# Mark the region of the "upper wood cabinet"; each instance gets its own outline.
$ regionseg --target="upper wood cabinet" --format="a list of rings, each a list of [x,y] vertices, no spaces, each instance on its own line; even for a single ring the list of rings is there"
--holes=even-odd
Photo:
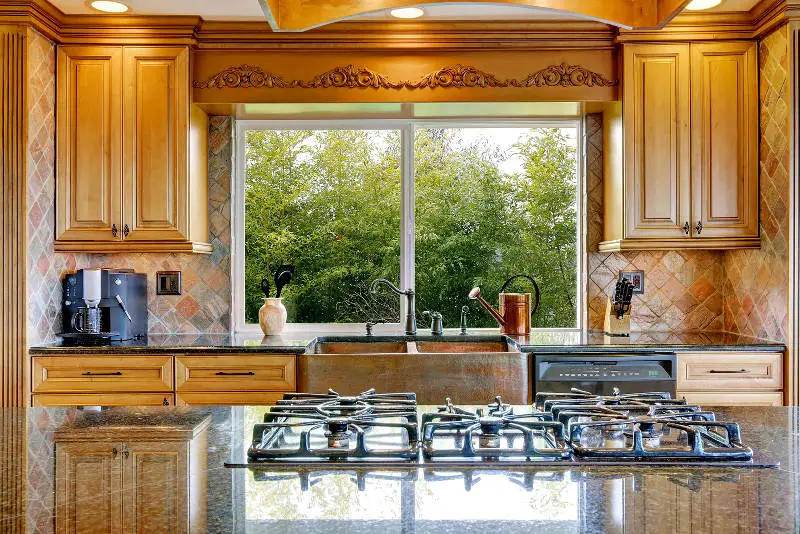
[[[604,240],[599,247],[601,251],[651,249],[703,248],[708,249],[760,247],[758,220],[758,141],[756,44],[749,42],[718,42],[698,44],[627,44],[623,46],[623,105],[609,106],[604,114],[605,181],[604,186]]]
[[[70,251],[106,253],[136,251],[209,252],[207,213],[207,116],[189,102],[189,53],[187,47],[118,47],[62,46],[58,48],[57,219],[56,251]]]

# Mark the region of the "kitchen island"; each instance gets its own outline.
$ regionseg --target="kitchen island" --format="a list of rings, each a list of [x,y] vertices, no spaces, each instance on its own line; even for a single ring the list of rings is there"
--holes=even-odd
[[[587,466],[490,469],[438,468],[369,469],[285,468],[228,468],[226,462],[241,463],[252,440],[252,425],[261,421],[266,408],[257,406],[217,407],[207,408],[117,408],[95,415],[69,408],[33,408],[3,411],[3,442],[13,445],[3,452],[2,530],[27,523],[27,531],[54,532],[56,518],[71,506],[84,521],[108,512],[101,504],[107,502],[110,487],[84,488],[76,502],[58,492],[68,490],[56,480],[56,431],[83,434],[89,443],[104,431],[113,431],[117,438],[104,444],[109,449],[117,441],[135,440],[143,420],[159,416],[162,430],[170,426],[200,429],[208,441],[197,462],[177,471],[161,480],[153,476],[126,490],[145,495],[171,495],[175,488],[186,488],[178,500],[201,501],[193,513],[194,526],[205,532],[410,532],[609,532],[796,532],[800,526],[800,409],[773,407],[724,408],[716,410],[720,419],[737,421],[741,426],[743,443],[781,465],[777,468],[650,467],[640,464],[614,468]],[[177,517],[172,524],[188,528],[189,523]],[[160,506],[151,499],[147,506]],[[25,453],[12,455],[14,449]]]

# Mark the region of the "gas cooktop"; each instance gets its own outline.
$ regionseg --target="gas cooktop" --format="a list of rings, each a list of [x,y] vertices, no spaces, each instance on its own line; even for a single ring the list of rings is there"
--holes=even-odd
[[[263,423],[255,424],[247,463],[227,466],[298,467],[333,469],[360,467],[400,468],[504,468],[534,466],[668,466],[685,465],[767,467],[778,466],[742,443],[739,426],[734,422],[718,420],[715,414],[664,393],[623,394],[616,390],[610,395],[595,395],[578,389],[568,393],[537,393],[533,406],[511,407],[498,396],[483,408],[458,407],[448,397],[440,407],[419,407],[414,393],[380,393],[370,390],[356,396],[344,396],[330,389],[326,394],[287,394],[264,414]]]

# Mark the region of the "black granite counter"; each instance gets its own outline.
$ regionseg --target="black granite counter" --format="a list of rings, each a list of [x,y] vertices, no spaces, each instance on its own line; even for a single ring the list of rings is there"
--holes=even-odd
[[[678,333],[668,332],[650,332],[634,333],[629,337],[612,337],[597,333],[575,330],[563,329],[559,330],[536,330],[528,336],[514,338],[524,352],[551,353],[580,352],[621,352],[734,350],[753,351],[785,350],[785,344],[727,333],[711,332]],[[107,346],[93,347],[68,347],[59,342],[29,349],[33,355],[81,354],[148,353],[238,353],[244,352],[269,353],[301,353],[318,334],[312,333],[287,333],[277,336],[264,336],[252,334],[210,335],[152,335],[145,339],[113,343]],[[452,338],[461,341],[465,338],[454,329],[448,329],[440,339]],[[325,332],[324,336],[344,335],[357,339],[370,339],[360,334]],[[491,335],[491,331],[476,331],[469,334],[467,338]],[[411,339],[401,335],[395,335],[396,340]],[[413,339],[424,339],[432,336],[423,334]]]
[[[743,442],[780,462],[780,468],[626,467],[535,468],[487,470],[449,469],[445,471],[415,469],[394,471],[342,470],[292,470],[225,468],[224,462],[242,458],[251,437],[252,424],[263,416],[263,406],[201,408],[174,412],[160,421],[199,420],[197,414],[210,414],[205,503],[209,532],[420,533],[550,532],[797,532],[800,524],[800,410],[793,408],[732,408],[720,410],[721,418],[740,422]],[[54,431],[65,425],[80,430],[80,414],[74,409],[34,408],[2,411],[3,444],[12,445],[3,449],[0,531],[53,532],[55,514]],[[126,418],[134,429],[142,420],[136,408],[114,409],[112,419],[124,441]],[[93,416],[87,429],[102,425],[102,416]],[[152,414],[161,409],[140,409]]]

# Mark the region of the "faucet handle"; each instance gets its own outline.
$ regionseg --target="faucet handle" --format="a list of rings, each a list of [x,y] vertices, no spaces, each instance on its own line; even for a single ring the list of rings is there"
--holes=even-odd
[[[386,322],[383,320],[378,319],[380,320],[372,321],[368,321],[365,323],[366,331],[366,336],[373,336],[373,327],[378,324]]]
[[[431,321],[431,331],[432,335],[441,335],[443,332],[443,325],[442,316],[440,312],[432,311],[423,311],[421,316],[429,317]]]

